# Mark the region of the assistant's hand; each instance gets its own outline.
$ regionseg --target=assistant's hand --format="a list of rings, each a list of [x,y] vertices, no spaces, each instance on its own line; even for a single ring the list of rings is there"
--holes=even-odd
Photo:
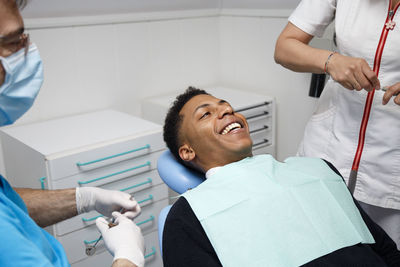
[[[104,240],[106,246],[108,250],[114,258],[114,262],[118,259],[127,259],[139,267],[144,267],[144,239],[142,235],[139,227],[130,219],[126,217],[118,212],[113,212],[112,215],[115,219],[116,226],[109,228],[108,223],[103,217],[96,219],[96,224]]]
[[[385,105],[386,105],[393,96],[396,95],[394,99],[394,102],[398,105],[400,105],[400,82],[399,82],[395,84],[386,88],[387,90],[384,95],[382,100],[382,104]]]
[[[363,89],[370,91],[374,89],[380,89],[381,86],[378,78],[375,73],[364,59],[345,56],[337,53],[335,53],[330,59],[327,67],[327,71],[334,80],[338,82],[344,87],[351,90],[355,90],[359,91]]]
[[[132,198],[130,194],[119,191],[113,190],[105,190],[100,188],[92,187],[76,187],[76,200],[77,210],[79,214],[90,211],[95,210],[104,215],[110,217],[113,211],[118,211],[122,208],[125,210],[123,214],[128,218],[132,219],[139,215],[141,211],[140,207],[136,200]]]

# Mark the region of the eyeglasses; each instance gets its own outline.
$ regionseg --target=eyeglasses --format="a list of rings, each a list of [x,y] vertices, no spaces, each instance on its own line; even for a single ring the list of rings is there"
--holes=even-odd
[[[30,41],[29,34],[25,33],[21,33],[19,34],[13,34],[8,36],[6,35],[0,35],[0,48],[4,49],[6,51],[2,54],[4,54],[8,56],[18,51],[22,48],[24,48],[24,52],[26,56],[27,54],[29,49],[29,45]]]

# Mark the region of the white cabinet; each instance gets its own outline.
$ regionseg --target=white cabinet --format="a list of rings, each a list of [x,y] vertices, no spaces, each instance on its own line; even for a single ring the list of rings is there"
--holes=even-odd
[[[156,163],[160,153],[166,148],[162,139],[162,129],[161,125],[112,110],[105,110],[96,112],[26,125],[6,127],[0,132],[3,148],[6,173],[7,179],[13,186],[48,189],[58,189],[76,187],[95,186],[107,189],[120,190],[132,194],[142,207],[142,213],[135,221],[141,228],[146,240],[146,266],[158,267],[163,266],[157,238],[157,220],[160,210],[168,204],[168,189],[157,174]],[[102,215],[94,211],[89,213],[79,215],[52,226],[49,230],[63,245],[70,263],[74,266],[110,266],[112,258],[105,250],[103,240],[99,241],[95,255],[89,257],[85,253],[86,246],[94,243],[100,236],[94,223],[96,218]]]
[[[276,147],[275,136],[275,101],[273,97],[224,87],[214,87],[212,88],[205,88],[206,91],[216,97],[228,101],[236,111],[241,113],[246,117],[249,124],[250,135],[253,141],[253,154],[270,154],[275,156]],[[179,92],[167,95],[151,97],[142,101],[142,117],[148,120],[161,124],[163,124],[168,109],[175,99]]]

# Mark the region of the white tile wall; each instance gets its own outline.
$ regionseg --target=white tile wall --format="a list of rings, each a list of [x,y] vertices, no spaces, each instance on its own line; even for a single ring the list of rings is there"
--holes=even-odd
[[[276,38],[287,22],[286,17],[258,16],[239,15],[233,16],[228,15],[134,22],[86,26],[67,26],[52,28],[43,28],[30,30],[31,38],[39,47],[45,66],[45,82],[37,100],[32,109],[16,123],[21,124],[111,107],[140,117],[140,102],[142,98],[154,95],[164,94],[191,86],[204,87],[216,84],[249,90],[275,96],[277,101],[277,158],[282,159],[295,153],[302,136],[306,122],[312,111],[316,99],[308,97],[308,92],[311,75],[294,73],[285,69],[274,62],[273,55]],[[0,163],[0,171],[4,170]]]
[[[16,123],[20,124],[90,111],[109,107],[140,116],[140,100],[145,97],[182,89],[192,84],[199,86],[206,86],[216,83],[219,65],[218,50],[218,17],[213,17],[113,24],[86,26],[80,26],[30,30],[31,38],[38,46],[45,65],[45,82],[39,95],[32,109]]]
[[[129,112],[137,115],[140,110],[140,103],[139,101],[145,91],[141,88],[145,88],[152,76],[151,67],[150,69],[151,54],[149,48],[150,39],[149,36],[149,23],[129,23],[125,24],[116,25],[116,50],[118,86],[120,89],[120,95],[124,97],[119,100],[119,109],[122,111]]]
[[[218,17],[206,17],[201,18],[111,24],[103,25],[65,27],[30,29],[31,40],[38,45],[45,66],[45,80],[40,93],[31,110],[15,123],[22,124],[107,108],[111,108],[139,116],[141,98],[183,89],[190,85],[202,87],[216,84],[219,66],[218,49]],[[3,162],[1,156],[0,161],[0,173],[5,174]]]
[[[183,66],[183,75],[186,84],[194,85],[194,86],[206,84],[213,80],[213,85],[218,80],[219,62],[220,60],[218,47],[219,41],[218,37],[220,33],[218,26],[218,20],[217,16],[212,18],[204,19],[193,19],[182,24],[182,32],[183,36],[182,40]],[[207,72],[206,68],[211,68]]]
[[[222,16],[219,25],[220,29],[221,73],[220,78],[221,84],[238,88],[247,88],[253,91],[270,95],[276,97],[277,105],[277,158],[281,160],[296,153],[298,145],[302,138],[305,125],[312,112],[316,99],[308,97],[308,93],[311,75],[291,72],[276,64],[273,57],[276,39],[287,22],[287,18],[281,18]]]

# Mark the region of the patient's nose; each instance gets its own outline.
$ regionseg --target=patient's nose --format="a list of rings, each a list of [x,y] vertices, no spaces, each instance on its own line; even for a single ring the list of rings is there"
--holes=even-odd
[[[219,107],[219,118],[223,118],[224,116],[233,114],[233,110],[231,106],[227,105],[223,105]]]

